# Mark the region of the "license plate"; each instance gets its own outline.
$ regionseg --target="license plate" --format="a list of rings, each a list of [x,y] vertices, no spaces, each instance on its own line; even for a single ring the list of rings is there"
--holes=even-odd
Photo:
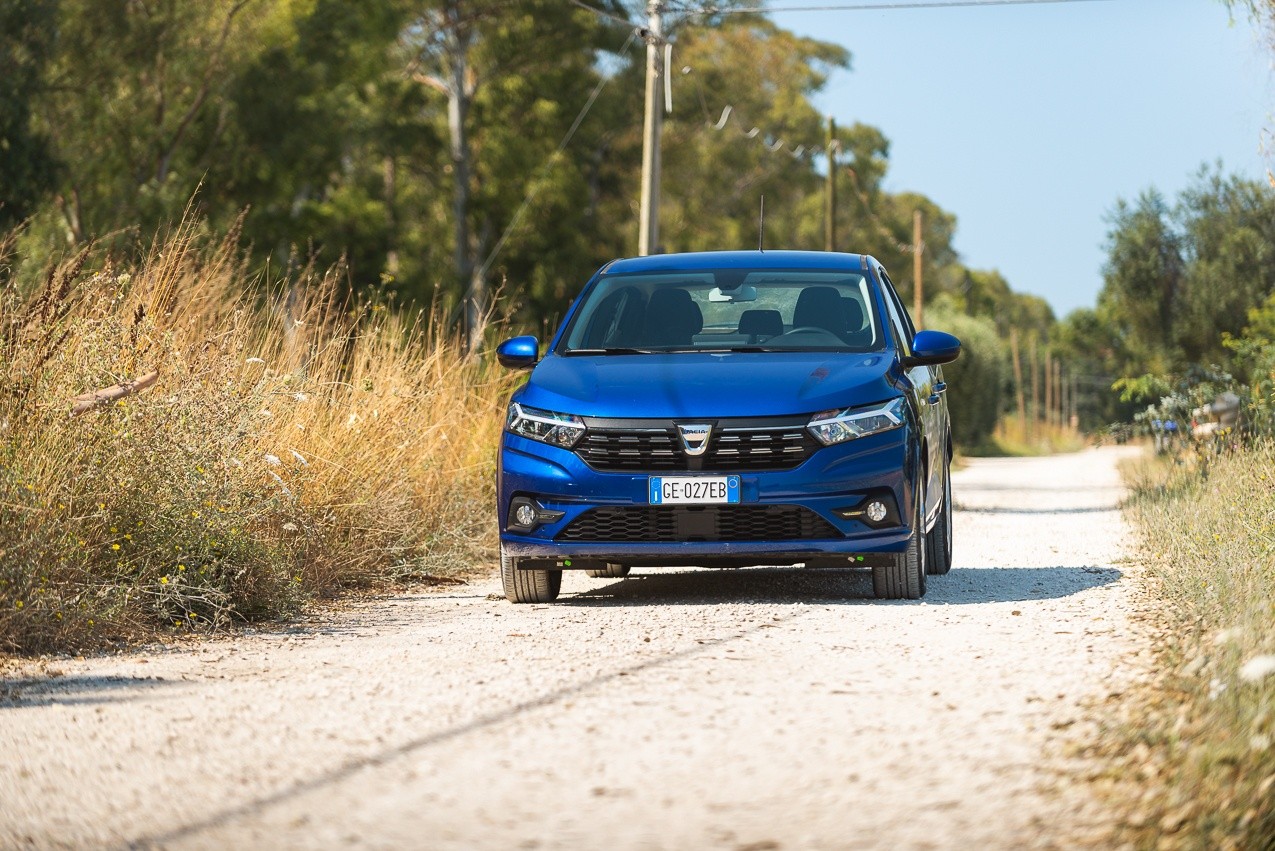
[[[740,476],[653,477],[649,479],[650,504],[656,505],[669,504],[736,504],[741,502]]]

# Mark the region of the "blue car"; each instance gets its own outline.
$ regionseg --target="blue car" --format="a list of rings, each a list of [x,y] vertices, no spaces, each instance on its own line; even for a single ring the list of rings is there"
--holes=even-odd
[[[868,255],[795,251],[675,253],[612,261],[595,274],[576,299],[542,358],[536,337],[515,337],[498,346],[498,360],[507,367],[532,371],[511,399],[499,454],[497,488],[502,584],[509,601],[550,602],[558,597],[563,569],[582,569],[597,577],[622,577],[634,566],[738,567],[756,565],[871,569],[876,597],[916,599],[925,594],[926,577],[950,570],[952,541],[950,478],[952,440],[941,365],[957,358],[961,343],[950,334],[916,330],[883,266]]]

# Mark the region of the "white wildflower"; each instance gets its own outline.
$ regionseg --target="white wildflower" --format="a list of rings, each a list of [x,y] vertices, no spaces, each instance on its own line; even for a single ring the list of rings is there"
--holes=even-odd
[[[268,471],[271,476],[279,485],[284,494],[289,497],[292,497],[293,495],[289,488],[284,483],[282,479],[277,474],[272,471]]]
[[[308,395],[302,392],[296,392],[293,397],[296,401],[301,402],[308,401],[309,397]]]
[[[1261,655],[1253,658],[1246,662],[1239,670],[1240,679],[1245,682],[1256,683],[1275,673],[1275,655]]]
[[[1213,678],[1210,683],[1208,698],[1213,701],[1222,695],[1227,689],[1227,684],[1217,678]]]
[[[268,409],[262,408],[258,414],[268,419],[273,417],[273,413]]]
[[[1240,630],[1233,628],[1221,630],[1213,634],[1212,638],[1212,642],[1215,646],[1219,646],[1235,640],[1241,636]]]
[[[351,413],[347,421],[347,425],[352,426],[356,424],[360,419],[356,413]]]
[[[291,449],[290,451],[292,455],[301,465],[305,466],[309,466],[308,462],[301,453],[294,449]]]
[[[265,461],[272,466],[277,466],[281,463],[280,459],[276,455],[266,453],[264,456]]]
[[[263,358],[257,357],[248,357],[245,362],[247,364],[264,364],[265,362]]]
[[[281,528],[285,531],[294,532],[298,531],[298,527],[295,523],[289,522],[285,522]]]

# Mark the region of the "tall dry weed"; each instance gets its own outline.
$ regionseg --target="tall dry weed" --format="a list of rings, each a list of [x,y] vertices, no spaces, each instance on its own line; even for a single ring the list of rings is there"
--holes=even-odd
[[[1275,849],[1275,672],[1270,669],[1275,660],[1275,446],[1264,444],[1192,460],[1145,459],[1123,470],[1134,493],[1126,509],[1141,537],[1156,603],[1156,621],[1160,626],[1157,677],[1129,701],[1129,717],[1116,722],[1098,750],[1111,758],[1122,781],[1116,787],[1129,814],[1116,841],[1138,847],[1173,849]]]
[[[24,295],[8,283],[0,294],[0,361],[5,379],[0,392],[0,651],[86,648],[161,630],[212,629],[232,621],[286,615],[312,597],[354,584],[462,572],[487,552],[495,444],[511,379],[464,353],[428,311],[411,315],[349,305],[336,274],[301,273],[262,296],[242,263],[234,234],[218,243],[187,221],[162,240],[133,268],[95,261],[89,250],[51,269],[40,291]],[[70,401],[80,394],[136,378],[158,370],[155,386],[73,418]]]

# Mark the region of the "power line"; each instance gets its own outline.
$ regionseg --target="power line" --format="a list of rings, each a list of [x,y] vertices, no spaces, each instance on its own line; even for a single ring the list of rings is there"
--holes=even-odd
[[[764,6],[738,7],[702,6],[698,8],[681,7],[676,10],[682,14],[699,15],[754,14],[768,14],[788,12],[849,11],[869,11],[923,9],[1060,4],[1088,2],[1110,2],[1110,0],[950,0],[944,3],[937,0],[922,0],[918,2],[890,3],[865,3],[801,6],[777,8]]]
[[[605,19],[631,27],[638,26],[632,21],[615,15],[605,10],[590,5],[580,0],[568,0],[574,5],[578,7],[591,12]]]
[[[550,169],[574,136],[586,116],[607,84],[612,80],[614,76],[604,76],[598,81],[582,108],[558,145],[533,176],[529,189],[522,202],[498,241],[480,268],[478,275],[484,277],[512,234],[543,185],[535,180]],[[617,53],[622,54],[626,52],[638,37],[638,33],[634,30],[628,37]]]

